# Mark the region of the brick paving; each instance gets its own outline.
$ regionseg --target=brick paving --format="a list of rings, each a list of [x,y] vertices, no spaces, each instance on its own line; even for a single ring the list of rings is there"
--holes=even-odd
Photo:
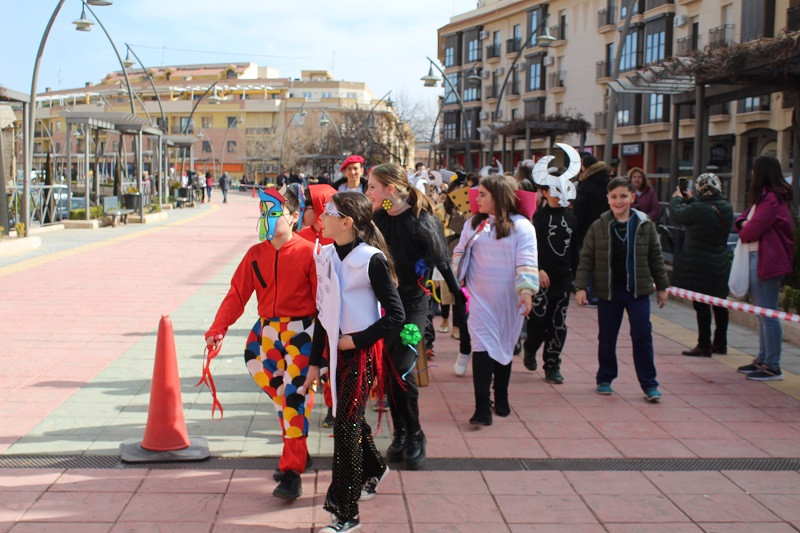
[[[225,413],[223,421],[212,421],[210,393],[195,387],[202,364],[203,335],[245,250],[255,241],[257,210],[250,195],[231,193],[229,202],[170,212],[167,221],[152,225],[42,233],[42,249],[12,257],[0,257],[0,322],[3,326],[0,383],[0,454],[5,457],[25,455],[118,455],[121,441],[143,436],[159,316],[169,314],[174,325],[188,435],[208,437],[211,455],[234,458],[278,455],[282,443],[271,403],[253,384],[242,362],[242,345],[255,317],[254,301],[229,332],[221,354],[212,367]],[[431,458],[629,459],[642,458],[799,458],[800,450],[800,379],[788,371],[784,382],[768,384],[747,381],[733,369],[751,358],[758,339],[752,331],[732,325],[729,355],[697,359],[679,355],[695,342],[691,309],[673,302],[653,313],[657,366],[664,399],[659,405],[646,403],[635,379],[626,325],[619,343],[620,375],[609,398],[593,393],[596,364],[596,310],[571,306],[563,369],[565,385],[545,384],[542,371],[529,372],[515,359],[510,392],[512,415],[479,430],[466,423],[473,410],[471,375],[459,378],[451,373],[458,345],[447,335],[439,334],[429,387],[421,389],[421,412]],[[796,471],[506,471],[499,470],[392,472],[374,500],[362,504],[363,531],[407,531],[797,531],[800,527],[800,474]],[[311,531],[329,522],[321,507],[331,472],[315,469],[303,475],[304,497],[289,506],[273,498],[271,472],[254,470],[150,469],[146,467],[109,469],[0,468],[0,531]],[[331,433],[319,426],[322,409],[314,409],[309,440],[312,455],[331,455]],[[798,347],[786,344],[785,368],[798,368]],[[388,426],[377,437],[379,449],[388,445]]]

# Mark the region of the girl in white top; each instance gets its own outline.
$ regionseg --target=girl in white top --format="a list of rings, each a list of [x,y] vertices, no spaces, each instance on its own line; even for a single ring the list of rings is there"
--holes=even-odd
[[[523,317],[528,315],[532,308],[532,298],[539,290],[537,259],[537,243],[534,227],[528,219],[518,213],[516,192],[517,184],[511,176],[491,175],[481,179],[477,197],[478,213],[465,225],[453,254],[453,262],[461,282],[465,282],[471,297],[468,327],[473,349],[472,366],[476,408],[470,422],[474,425],[491,425],[492,418],[489,389],[494,376],[494,412],[499,416],[509,416],[508,388],[513,350],[523,323]]]
[[[322,529],[321,533],[339,533],[360,528],[358,501],[374,498],[379,483],[389,474],[389,469],[374,444],[371,429],[365,420],[365,406],[374,381],[382,392],[383,336],[402,325],[405,316],[397,289],[392,262],[381,234],[372,221],[372,205],[365,195],[353,192],[341,192],[332,196],[320,218],[323,236],[334,240],[334,244],[315,248],[318,317],[305,385],[306,390],[319,375],[326,338],[329,355],[334,413],[334,447],[332,477],[323,508],[332,513],[332,524]]]

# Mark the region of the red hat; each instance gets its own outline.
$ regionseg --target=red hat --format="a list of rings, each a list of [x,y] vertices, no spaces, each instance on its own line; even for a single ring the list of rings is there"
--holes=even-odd
[[[346,167],[352,164],[358,163],[364,165],[364,158],[358,155],[352,155],[347,157],[340,167],[340,171],[345,171]]]

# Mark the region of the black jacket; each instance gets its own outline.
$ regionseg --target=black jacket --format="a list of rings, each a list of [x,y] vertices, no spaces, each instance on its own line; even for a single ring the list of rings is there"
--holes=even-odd
[[[674,286],[722,298],[727,297],[729,291],[728,284],[730,258],[727,246],[727,239],[733,220],[733,209],[730,203],[718,194],[710,197],[692,198],[686,201],[679,197],[672,198],[670,205],[670,213],[674,222],[685,227],[685,239],[681,257],[675,265],[673,280]]]
[[[609,175],[609,167],[603,162],[598,162],[585,169],[581,176],[577,188],[577,194],[574,203],[574,212],[578,222],[578,232],[579,242],[583,241],[584,237],[592,224],[603,213],[609,209],[607,198],[607,186],[610,180]]]
[[[333,183],[333,187],[338,191],[339,191],[340,186],[347,184],[347,179],[348,178],[344,177]],[[362,176],[360,179],[361,191],[363,193],[365,193],[367,189],[367,185],[368,181],[367,178]]]

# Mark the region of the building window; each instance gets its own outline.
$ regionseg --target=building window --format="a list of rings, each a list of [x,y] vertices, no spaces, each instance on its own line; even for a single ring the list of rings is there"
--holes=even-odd
[[[494,31],[493,34],[493,46],[495,54],[496,54],[495,57],[500,54],[501,46],[501,32],[499,31]]]
[[[228,116],[227,119],[227,127],[235,129],[238,125],[238,121],[239,117],[237,116]]]
[[[528,15],[528,30],[530,37],[530,45],[536,45],[536,39],[540,32],[539,26],[541,23],[545,15],[545,8],[537,8],[530,11]]]
[[[235,79],[237,78],[237,74],[236,73],[233,69],[229,69],[226,73],[226,78],[229,79]]]
[[[748,42],[762,38],[774,36],[775,14],[775,0],[742,0],[742,21],[741,42]]]
[[[662,17],[646,25],[645,32],[645,64],[649,64],[655,62],[663,60],[668,53],[667,46],[667,19],[671,20],[671,17]]]
[[[56,147],[55,152],[57,153],[61,153],[61,142],[56,142]],[[102,153],[104,153],[103,151]]]
[[[617,95],[617,125],[621,127],[625,126],[636,125],[640,123],[639,111],[641,100],[641,95],[627,93],[623,93]]]
[[[625,45],[622,52],[619,71],[622,72],[633,70],[640,66],[640,56],[641,58],[639,42],[641,31],[637,28],[631,28],[630,33],[626,36]]]
[[[769,95],[762,95],[764,96],[749,97],[739,101],[739,112],[743,113],[765,111],[770,111],[770,99]]]
[[[190,121],[189,117],[180,117],[180,133],[194,133],[194,122]]]
[[[321,94],[321,98],[332,98],[332,92],[322,92]]]
[[[620,19],[623,20],[626,18],[627,12],[627,0],[622,0],[620,8]],[[640,7],[641,0],[634,3],[633,10],[633,16],[642,12],[641,5]],[[613,2],[610,2],[610,5],[613,5]]]
[[[478,38],[478,34],[477,29],[469,33],[467,44],[467,62],[469,63],[473,62],[480,61],[480,42]]]
[[[351,99],[356,99],[357,97],[357,93],[355,92],[347,92],[346,94],[346,98]]]
[[[648,94],[648,122],[652,123],[663,122],[664,120],[665,98],[663,94]]]
[[[457,90],[459,86],[459,73],[454,73],[448,74],[446,76],[450,83],[445,82],[445,96],[444,103],[447,104],[456,103],[458,100],[457,95],[454,90],[454,88]]]
[[[303,126],[305,117],[304,117],[301,113],[297,112],[293,115],[292,122],[295,126]]]
[[[463,101],[467,102],[480,100],[480,84],[472,85],[467,83],[465,88],[463,92]]]
[[[517,108],[513,108],[511,111],[511,119],[512,121],[516,120],[520,118],[520,110]]]
[[[205,153],[211,153],[212,151],[211,145],[210,141],[204,141],[206,140],[202,141],[202,152]]]
[[[545,114],[545,98],[536,98],[531,100],[525,101],[525,117],[536,116],[541,116]]]
[[[539,55],[540,56],[535,56],[528,59],[529,68],[528,77],[528,83],[527,90],[530,91],[545,90],[544,81],[545,75],[543,63],[543,56]]]
[[[228,140],[227,143],[227,151],[228,153],[232,153],[236,152],[237,148],[237,141],[233,140]]]
[[[460,40],[460,34],[453,34],[445,37],[445,48],[444,65],[446,68],[460,64],[460,56],[459,52]]]
[[[458,140],[458,132],[459,112],[449,112],[444,114],[442,134],[444,140]]]
[[[444,67],[450,67],[454,66],[455,51],[453,47],[445,48],[445,54]]]

